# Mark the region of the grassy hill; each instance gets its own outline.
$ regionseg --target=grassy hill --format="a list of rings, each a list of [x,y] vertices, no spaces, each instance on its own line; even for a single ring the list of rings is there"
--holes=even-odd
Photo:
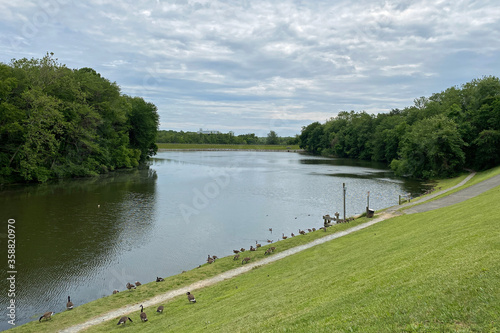
[[[138,311],[131,316],[137,321],[124,328],[117,327],[115,321],[98,326],[88,332],[107,332],[113,330],[155,332],[195,332],[199,331],[220,332],[402,332],[497,332],[500,328],[500,213],[494,208],[500,199],[500,189],[497,188],[462,204],[432,212],[394,218],[359,232],[316,247],[220,284],[195,292],[198,303],[189,305],[184,296],[166,305],[166,313],[158,315],[150,308],[145,310],[151,319],[146,324],[138,321]]]
[[[185,295],[165,304],[165,313],[157,314],[154,308],[144,308],[150,320],[141,324],[139,317],[139,302],[136,311],[129,316],[135,321],[123,327],[116,325],[118,318],[91,328],[88,332],[200,332],[475,332],[500,332],[500,214],[496,208],[500,198],[500,188],[496,188],[477,197],[456,205],[430,212],[397,217],[379,223],[371,227],[310,249],[213,286],[193,291],[197,300],[197,304],[189,304]],[[212,276],[235,265],[231,258],[223,258],[215,263],[171,278],[160,286],[154,283],[143,286],[132,292],[124,292],[83,305],[43,323],[31,323],[18,328],[19,332],[52,332],[60,328],[99,314],[108,309],[138,302],[164,290],[173,289],[204,277]],[[277,248],[282,249],[322,235],[322,231],[279,242]],[[351,225],[330,227],[328,233],[334,232],[334,228],[345,228]]]

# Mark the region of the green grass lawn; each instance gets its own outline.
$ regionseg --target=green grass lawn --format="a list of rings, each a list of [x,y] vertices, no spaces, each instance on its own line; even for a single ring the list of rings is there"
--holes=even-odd
[[[132,332],[396,332],[500,332],[500,214],[495,207],[500,199],[500,188],[496,188],[480,196],[450,207],[425,213],[396,217],[355,233],[315,247],[210,287],[193,291],[198,303],[189,305],[185,295],[165,304],[165,313],[157,314],[154,308],[145,308],[149,321],[142,324],[139,319],[139,310],[129,316],[135,321],[122,327],[116,325],[118,318],[91,328],[89,332],[127,331]],[[111,309],[151,297],[162,289],[174,288],[238,265],[229,258],[224,258],[210,265],[173,277],[162,284],[150,284],[131,292],[123,292],[76,308],[70,312],[57,315],[50,322],[25,324],[19,331],[28,332],[55,331],[65,322],[74,324],[84,318],[90,318]],[[321,231],[276,243],[277,249],[281,250],[321,235]],[[335,227],[349,227],[354,224],[346,224]],[[262,252],[252,254],[262,257]],[[335,231],[330,227],[328,233]]]
[[[209,278],[234,268],[241,266],[241,260],[237,261],[232,260],[234,256],[230,255],[226,257],[218,259],[215,264],[210,265],[205,263],[200,267],[171,277],[165,278],[165,282],[159,283],[154,282],[146,283],[139,287],[135,290],[130,292],[126,290],[115,295],[111,295],[76,307],[72,310],[56,314],[50,321],[41,323],[35,321],[13,329],[11,331],[28,332],[54,332],[73,325],[84,322],[90,318],[100,315],[111,310],[116,309],[128,304],[133,304],[153,297],[156,295],[175,289],[189,285],[197,281]],[[307,243],[330,234],[350,228],[368,221],[368,218],[360,218],[348,223],[335,225],[329,228],[325,232],[321,230],[303,235],[298,236],[270,244],[263,244],[262,248],[254,252],[246,251],[244,257],[251,257],[253,262],[265,257],[264,253],[267,248],[274,246],[277,248],[275,253],[303,244]],[[323,221],[319,221],[319,226]]]
[[[250,150],[282,150],[286,151],[288,150],[292,151],[300,149],[298,145],[243,145],[221,144],[189,144],[167,143],[157,143],[159,149],[194,149],[192,150],[201,149],[227,149]]]
[[[431,212],[394,218],[353,234],[313,248],[216,285],[193,292],[199,302],[190,305],[184,296],[167,303],[165,314],[157,315],[152,307],[145,309],[151,319],[146,324],[139,321],[139,310],[130,316],[136,321],[120,328],[116,325],[117,319],[92,328],[89,332],[129,331],[154,332],[359,332],[498,332],[500,325],[500,251],[499,213],[493,208],[500,199],[500,189],[496,188],[478,197],[452,207]]]

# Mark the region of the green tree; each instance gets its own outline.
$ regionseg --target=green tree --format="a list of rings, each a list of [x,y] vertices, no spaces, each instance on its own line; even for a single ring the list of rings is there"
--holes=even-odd
[[[56,163],[58,151],[61,141],[61,135],[63,132],[63,124],[61,112],[59,112],[60,104],[57,99],[46,95],[37,89],[24,91],[23,96],[26,102],[28,115],[24,125],[26,129],[24,137],[24,142],[19,153],[22,158],[20,162],[20,173],[25,180],[35,180],[40,182],[44,182],[52,177],[52,167]]]
[[[51,178],[60,177],[95,175],[119,168],[135,167],[156,151],[155,141],[158,124],[158,117],[155,106],[139,98],[135,99],[121,94],[118,85],[102,77],[91,68],[72,70],[61,64],[50,53],[41,59],[25,59],[13,60],[10,65],[0,64],[0,182],[25,181],[43,182]]]
[[[465,155],[462,150],[464,143],[460,136],[455,123],[451,119],[447,118],[443,115],[438,115],[415,123],[404,137],[402,142],[400,159],[391,161],[391,166],[398,175],[411,175],[418,178],[443,177],[455,175],[463,169],[465,160]]]
[[[318,122],[314,122],[314,123],[302,128],[301,134],[299,137],[300,140],[299,147],[311,153],[315,154],[319,154],[324,147],[322,147],[323,125]]]
[[[266,144],[271,145],[275,145],[279,144],[279,138],[276,132],[272,130],[267,134]]]
[[[140,152],[140,161],[142,162],[151,156],[155,155],[158,149],[156,144],[158,125],[159,127],[159,117],[156,106],[154,104],[146,102],[141,97],[137,97],[133,98],[129,98],[132,108],[129,118],[129,124],[130,128],[129,133],[130,146],[134,149],[138,149]]]

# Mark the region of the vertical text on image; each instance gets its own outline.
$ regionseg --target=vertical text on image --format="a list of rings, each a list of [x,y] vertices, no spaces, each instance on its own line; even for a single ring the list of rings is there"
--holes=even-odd
[[[10,299],[9,304],[7,307],[7,317],[9,318],[8,323],[15,326],[16,312],[15,302],[16,290],[16,259],[15,254],[16,250],[16,246],[15,219],[8,219],[7,229],[8,233],[7,238],[8,238],[7,245],[7,263],[8,267],[7,272],[8,276],[7,279],[9,283],[8,295],[7,295]]]

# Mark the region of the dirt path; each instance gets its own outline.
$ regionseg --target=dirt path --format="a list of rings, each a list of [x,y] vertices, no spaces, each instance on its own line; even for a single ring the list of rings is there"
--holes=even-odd
[[[500,175],[491,178],[485,181],[458,192],[451,194],[452,199],[443,198],[432,202],[407,209],[405,212],[401,212],[400,209],[420,203],[424,202],[461,186],[471,179],[476,173],[472,173],[460,183],[453,187],[403,205],[391,207],[384,212],[378,217],[363,224],[354,227],[347,230],[338,232],[315,240],[309,243],[302,245],[280,252],[261,260],[225,272],[211,278],[196,282],[188,286],[165,293],[143,301],[116,309],[77,325],[65,329],[59,332],[77,332],[102,323],[137,311],[140,303],[147,307],[158,305],[166,302],[178,296],[185,295],[187,291],[191,291],[213,285],[222,281],[232,278],[249,271],[255,267],[265,265],[310,248],[366,228],[387,219],[403,213],[412,213],[421,212],[443,207],[466,200],[500,184]]]

